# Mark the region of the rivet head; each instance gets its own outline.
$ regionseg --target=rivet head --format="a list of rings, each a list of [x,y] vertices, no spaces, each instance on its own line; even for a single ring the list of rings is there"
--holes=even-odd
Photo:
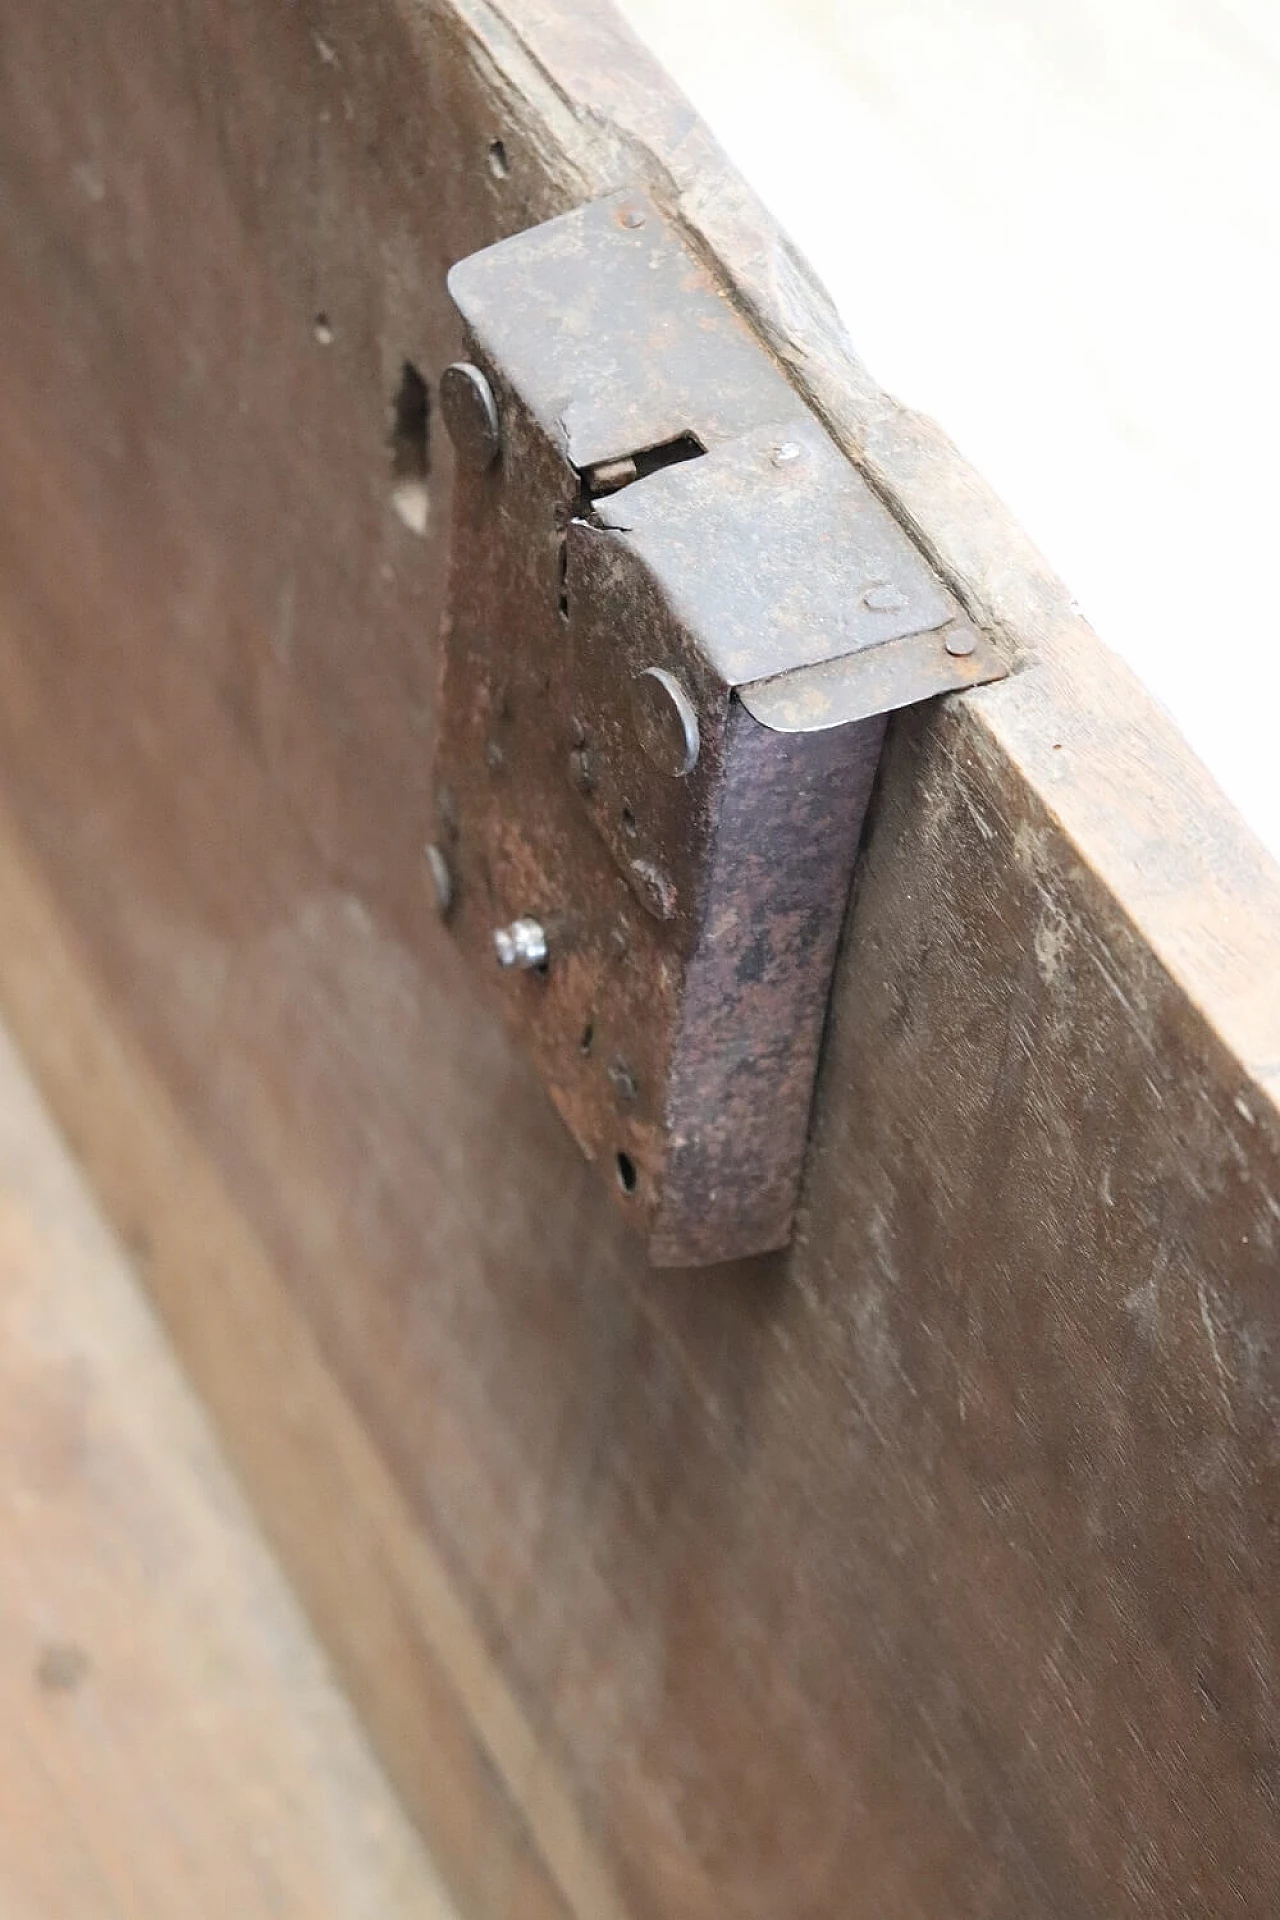
[[[631,863],[629,873],[634,889],[644,906],[657,918],[664,921],[671,919],[676,908],[676,890],[670,878],[651,861],[638,860]]]
[[[642,749],[653,764],[670,777],[681,778],[691,772],[697,761],[700,749],[700,734],[697,713],[690,698],[676,677],[662,668],[648,667],[632,681],[631,700],[634,724]]]
[[[439,913],[443,916],[447,916],[453,904],[454,886],[452,874],[447,858],[439,845],[432,843],[425,848],[425,858]]]
[[[965,626],[955,626],[948,630],[945,639],[945,648],[949,655],[960,657],[971,655],[976,649],[977,637],[973,629]]]
[[[539,922],[531,918],[519,918],[508,925],[495,930],[493,935],[494,951],[502,968],[529,971],[544,967],[548,959],[548,947],[545,931]]]
[[[621,210],[618,217],[621,225],[625,228],[635,230],[643,227],[646,222],[646,216],[644,210],[635,206],[627,206]]]
[[[484,373],[471,363],[461,362],[447,367],[440,380],[440,406],[447,430],[460,462],[473,472],[484,472],[494,464],[501,450],[500,422],[492,389]]]
[[[901,612],[908,606],[908,596],[897,587],[888,583],[871,586],[863,594],[863,603],[869,610],[885,612]]]

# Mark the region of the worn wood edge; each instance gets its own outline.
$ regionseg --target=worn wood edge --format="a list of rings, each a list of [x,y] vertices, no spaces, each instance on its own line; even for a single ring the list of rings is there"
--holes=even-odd
[[[400,1797],[425,1831],[445,1880],[467,1912],[487,1909],[486,1888],[521,1870],[501,1857],[502,1818],[487,1820],[499,1789],[536,1850],[535,1872],[524,1871],[518,1908],[527,1920],[626,1920],[626,1909],[575,1808],[455,1585],[331,1373],[276,1269],[138,1049],[119,1030],[46,886],[25,858],[13,822],[0,815],[0,1003],[56,1117],[129,1245],[184,1365],[218,1424],[226,1451],[251,1491],[265,1530],[305,1603]],[[466,1832],[476,1827],[477,1780],[463,1777],[462,1750],[473,1737],[494,1777],[476,1846],[485,1885],[477,1888],[466,1858]]]
[[[972,751],[1019,777],[1188,1000],[1234,1054],[1255,1094],[1280,1115],[1280,997],[1273,986],[1280,943],[1280,870],[1156,701],[1094,632],[1015,519],[934,422],[883,393],[861,364],[826,291],[668,77],[606,0],[450,0],[487,85],[520,102],[523,126],[541,122],[565,185],[598,194],[642,178],[718,265],[752,324],[835,438],[919,542],[976,620],[995,632],[1014,669],[1008,681],[950,699]]]

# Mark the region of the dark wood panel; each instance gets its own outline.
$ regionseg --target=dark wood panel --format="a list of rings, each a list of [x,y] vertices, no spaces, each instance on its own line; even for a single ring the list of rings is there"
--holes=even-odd
[[[4,27],[0,262],[12,371],[0,389],[0,778],[16,825],[0,986],[84,1156],[150,1255],[153,1284],[342,1668],[472,1912],[699,1915],[1270,1914],[1277,1896],[1274,1359],[1278,1156],[1277,878],[1199,771],[933,430],[890,407],[848,360],[829,314],[689,116],[596,8],[117,4],[111,22],[61,0]],[[715,243],[781,357],[1020,660],[1007,685],[895,723],[839,982],[800,1237],[792,1256],[696,1276],[650,1274],[435,924],[422,864],[449,451],[434,444],[429,538],[418,540],[392,509],[391,408],[406,359],[431,376],[454,350],[443,269],[483,241],[642,175]]]

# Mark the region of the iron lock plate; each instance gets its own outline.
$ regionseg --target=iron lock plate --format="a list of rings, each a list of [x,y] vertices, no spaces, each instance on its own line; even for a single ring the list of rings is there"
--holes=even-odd
[[[655,1264],[703,1265],[785,1245],[794,1217],[827,995],[859,837],[889,708],[1000,676],[1005,668],[902,528],[808,412],[708,269],[646,195],[630,192],[599,201],[461,261],[448,282],[467,329],[469,358],[444,374],[440,398],[458,456],[437,745],[436,872],[455,938],[493,982],[566,1124],[646,1236]]]

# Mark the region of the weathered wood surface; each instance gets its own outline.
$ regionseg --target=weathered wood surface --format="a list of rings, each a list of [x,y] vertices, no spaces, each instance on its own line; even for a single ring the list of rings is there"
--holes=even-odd
[[[683,107],[599,8],[518,4],[116,5],[110,27],[57,0],[3,28],[0,259],[10,375],[0,389],[0,776],[12,824],[0,863],[0,988],[74,1140],[145,1255],[156,1296],[401,1787],[423,1818],[468,1913],[603,1916],[1271,1915],[1279,1897],[1275,1284],[1280,1182],[1280,881],[1210,783],[939,435],[880,396],[852,361],[822,300]],[[428,540],[391,511],[390,406],[406,358],[434,376],[454,347],[443,269],[486,240],[641,176],[705,237],[794,378],[1018,661],[1007,684],[895,723],[834,1007],[801,1235],[790,1258],[693,1277],[649,1274],[434,922],[422,867],[448,459],[435,446]]]
[[[4,1034],[0,1032],[0,1560],[0,1909],[8,1920],[444,1920],[451,1912],[409,1821],[374,1762],[348,1703],[342,1698],[129,1268]]]

